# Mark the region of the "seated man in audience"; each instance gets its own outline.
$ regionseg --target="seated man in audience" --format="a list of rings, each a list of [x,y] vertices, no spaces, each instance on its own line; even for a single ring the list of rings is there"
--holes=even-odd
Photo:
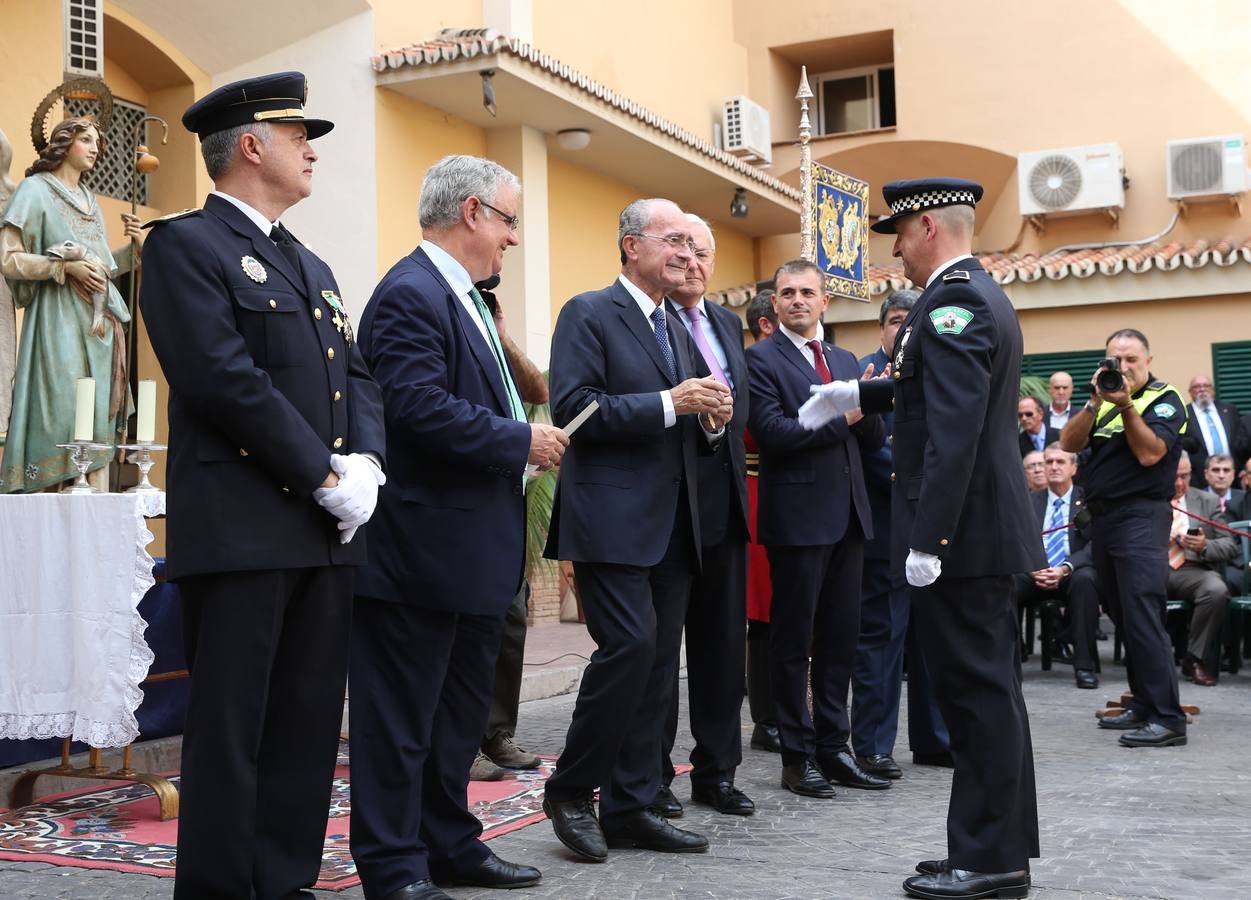
[[[1182,673],[1199,686],[1211,686],[1217,683],[1220,634],[1230,596],[1229,590],[1222,575],[1225,562],[1232,559],[1239,550],[1235,537],[1219,530],[1188,513],[1227,525],[1227,518],[1214,494],[1190,486],[1192,471],[1189,455],[1183,450],[1177,469],[1173,507],[1173,522],[1169,539],[1169,570],[1167,588],[1169,598],[1193,601],[1193,608],[1185,655],[1182,662]]]
[[[1098,686],[1096,667],[1096,631],[1099,608],[1099,589],[1090,546],[1090,517],[1084,506],[1084,491],[1072,482],[1077,469],[1077,455],[1064,450],[1055,442],[1044,451],[1046,489],[1031,491],[1030,497],[1047,560],[1047,568],[1015,576],[1018,608],[1052,599],[1068,600],[1067,624],[1057,639],[1073,643],[1072,659],[1077,687],[1090,690]]]
[[[1042,452],[1047,445],[1059,439],[1059,431],[1047,424],[1044,412],[1045,406],[1037,397],[1027,396],[1020,399],[1018,405],[1018,423],[1021,429],[1019,435],[1020,450],[1022,458],[1032,451]]]
[[[1242,507],[1245,490],[1233,487],[1235,471],[1234,458],[1228,454],[1221,453],[1209,456],[1206,461],[1204,475],[1208,491],[1217,496],[1222,511],[1229,514]]]
[[[1041,490],[1047,486],[1047,477],[1044,454],[1040,451],[1030,451],[1022,460],[1027,485],[1030,491]]]

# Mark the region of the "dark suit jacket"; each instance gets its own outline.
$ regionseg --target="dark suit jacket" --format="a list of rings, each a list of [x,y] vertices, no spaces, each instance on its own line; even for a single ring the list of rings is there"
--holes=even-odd
[[[1209,569],[1219,572],[1223,571],[1224,563],[1235,558],[1241,551],[1238,537],[1195,519],[1188,519],[1187,528],[1200,528],[1208,540],[1201,554],[1187,549],[1185,555],[1186,565]],[[1185,497],[1187,510],[1210,520],[1226,524],[1230,521],[1229,517],[1219,509],[1219,500],[1210,492],[1191,487],[1187,489]]]
[[[743,345],[742,319],[713,301],[706,299],[704,304],[717,338],[726,354],[734,395],[734,412],[724,437],[713,454],[701,454],[697,460],[697,476],[699,483],[699,508],[701,539],[704,546],[716,546],[730,536],[745,543],[748,539],[748,505],[746,487],[746,452],[743,436],[747,425],[750,394]],[[684,311],[670,300],[667,305],[670,314],[689,330]]]
[[[1235,472],[1238,472],[1247,459],[1251,437],[1247,432],[1236,406],[1217,400],[1214,404],[1215,410],[1225,430],[1228,446],[1226,451],[1234,458]],[[1189,426],[1181,438],[1182,447],[1189,453],[1192,466],[1192,485],[1201,489],[1206,487],[1205,472],[1208,451],[1198,419],[1199,413],[1192,402],[1187,407]]]
[[[1046,566],[1038,531],[1031,515],[1019,448],[1011,443],[1016,431],[1019,375],[1023,341],[1016,313],[1007,297],[974,258],[954,262],[926,289],[899,330],[893,356],[893,388],[884,380],[861,385],[862,409],[875,412],[894,404],[895,422],[892,445],[895,468],[895,488],[892,512],[893,557],[900,566],[911,548],[942,557],[942,578],[976,578],[1030,572]]]
[[[693,556],[698,559],[701,545],[696,466],[697,454],[712,450],[693,415],[679,416],[673,427],[665,428],[661,393],[691,376],[707,376],[708,369],[684,328],[667,316],[668,336],[678,369],[677,380],[671,378],[650,323],[623,284],[616,280],[607,288],[575,296],[562,307],[553,336],[550,375],[552,421],[563,427],[594,399],[600,407],[574,435],[562,461],[546,551],[547,558],[648,567],[658,564],[669,547],[681,485],[685,482],[694,539]]]
[[[1022,430],[1019,432],[1018,439],[1021,458],[1037,449],[1033,442],[1033,436]],[[1060,431],[1047,424],[1044,427],[1044,448],[1054,442],[1058,441],[1060,437]]]
[[[1075,571],[1079,568],[1094,565],[1090,546],[1091,536],[1091,516],[1085,505],[1084,491],[1080,486],[1074,485],[1070,505],[1069,515],[1070,525],[1068,530],[1069,544],[1069,557],[1067,561]],[[1044,547],[1050,535],[1041,535],[1042,531],[1049,526],[1051,511],[1049,507],[1050,490],[1045,488],[1039,490],[1031,491],[1029,495],[1034,516],[1034,521],[1038,524],[1041,540]]]
[[[365,563],[365,528],[347,545],[340,544],[335,518],[316,504],[311,495],[329,473],[331,453],[371,452],[385,461],[381,396],[355,345],[348,345],[335,326],[327,295],[338,297],[338,287],[327,264],[296,243],[303,274],[296,272],[276,246],[244,213],[222,198],[209,196],[203,209],[156,223],[145,245],[140,299],[145,325],[170,387],[167,544],[169,577],[174,580],[197,574]]]
[[[872,512],[873,536],[865,544],[865,558],[890,560],[891,554],[890,523],[891,495],[891,477],[893,466],[891,445],[894,422],[893,410],[886,410],[879,414],[883,426],[885,438],[881,447],[874,451],[863,454],[864,478]],[[890,359],[880,346],[876,351],[860,359],[859,368],[862,374],[871,363],[876,373],[883,372]]]
[[[525,502],[521,485],[530,445],[530,426],[511,418],[507,396],[495,357],[470,315],[420,246],[393,266],[376,288],[361,319],[359,331],[362,352],[383,392],[386,413],[388,457],[393,462],[373,520],[370,563],[358,578],[357,594],[424,607],[474,614],[503,613],[517,592],[523,575]]]
[[[757,527],[760,544],[790,546],[830,546],[841,540],[854,513],[866,538],[873,537],[872,515],[865,486],[862,453],[878,450],[885,437],[879,416],[867,416],[850,428],[842,415],[816,431],[805,430],[798,422],[798,409],[810,396],[810,388],[821,383],[816,371],[781,329],[746,350],[752,397],[749,426],[761,452]],[[858,378],[860,369],[852,353],[822,341],[823,354],[834,380]]]

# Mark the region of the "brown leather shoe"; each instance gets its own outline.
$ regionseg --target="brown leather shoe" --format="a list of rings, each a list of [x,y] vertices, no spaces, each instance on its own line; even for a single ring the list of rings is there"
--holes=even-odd
[[[1202,661],[1194,661],[1190,676],[1193,683],[1200,686],[1213,686],[1217,684],[1217,679],[1207,671]]]

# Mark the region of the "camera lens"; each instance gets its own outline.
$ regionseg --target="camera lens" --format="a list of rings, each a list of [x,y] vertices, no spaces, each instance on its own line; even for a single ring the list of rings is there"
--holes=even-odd
[[[1124,377],[1119,371],[1108,369],[1103,369],[1098,374],[1096,378],[1096,383],[1100,392],[1105,394],[1119,392],[1124,386]]]

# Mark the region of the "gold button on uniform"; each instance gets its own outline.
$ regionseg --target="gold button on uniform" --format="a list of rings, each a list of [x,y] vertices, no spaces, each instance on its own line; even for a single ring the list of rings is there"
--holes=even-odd
[[[900,380],[901,378],[901,373],[898,369],[894,371],[894,376],[895,380]]]
[[[327,355],[329,359],[333,359],[335,355],[334,348],[327,348]]]
[[[322,312],[320,308],[314,308],[314,315],[315,319],[320,320],[322,317]]]
[[[277,305],[277,301],[271,298],[269,301],[269,304],[271,308],[276,309],[278,304]]]
[[[894,472],[890,472],[890,480],[891,482],[895,482],[896,478],[896,474]]]
[[[339,401],[342,395],[340,391],[336,390],[333,395],[333,401]]]
[[[241,457],[246,457],[249,455],[247,450],[243,448],[239,448],[239,453]]]
[[[336,449],[340,448],[344,442],[342,437],[337,437],[333,443],[333,447]]]
[[[939,543],[940,543],[941,546],[947,546],[949,543],[948,539],[941,539]]]

